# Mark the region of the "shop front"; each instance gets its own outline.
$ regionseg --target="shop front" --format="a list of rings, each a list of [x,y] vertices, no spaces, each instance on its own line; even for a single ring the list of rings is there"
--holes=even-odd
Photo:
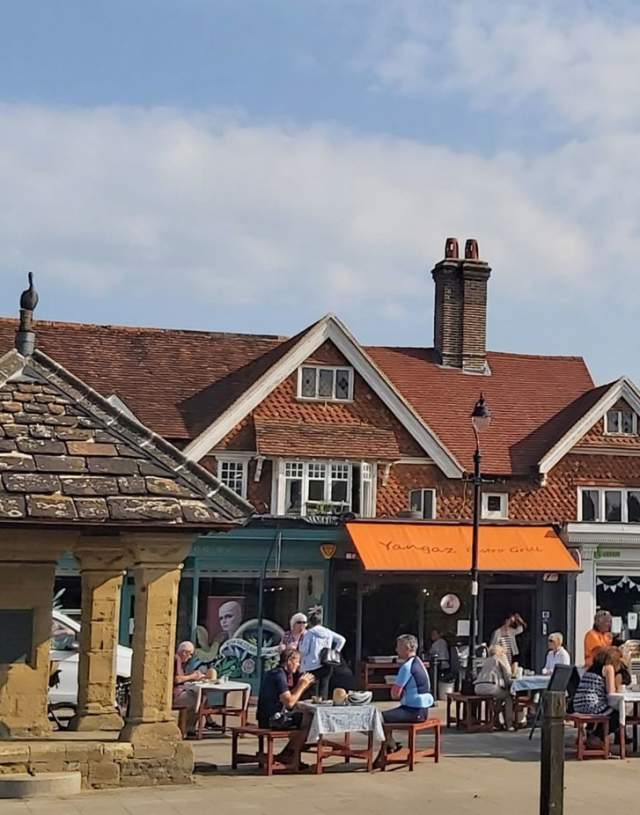
[[[254,687],[258,680],[258,636],[261,617],[263,633],[261,654],[267,668],[278,658],[280,643],[293,613],[319,611],[325,619],[330,619],[329,589],[332,559],[344,539],[344,530],[336,526],[316,525],[302,520],[274,519],[257,519],[245,527],[226,534],[204,536],[197,541],[185,563],[180,586],[178,617],[178,639],[190,639],[196,644],[196,658],[199,664],[217,669],[218,674],[249,681]]]
[[[575,598],[575,649],[577,664],[582,664],[584,658],[583,645],[584,635],[592,626],[595,613],[598,609],[607,609],[613,616],[613,632],[624,640],[631,639],[640,639],[640,524],[570,523],[564,529],[564,537],[568,544],[579,552],[583,570],[577,580]]]
[[[353,522],[346,525],[352,545],[334,565],[333,583],[336,629],[347,638],[345,653],[357,672],[368,659],[393,653],[396,637],[402,633],[415,633],[425,654],[429,649],[431,633],[435,628],[451,645],[468,646],[470,600],[471,526],[461,524],[401,522]],[[553,528],[547,526],[483,525],[480,531],[480,552],[479,641],[488,643],[492,633],[508,615],[517,612],[529,623],[519,641],[523,668],[539,669],[544,662],[547,635],[553,631],[567,632],[567,591],[579,567]]]

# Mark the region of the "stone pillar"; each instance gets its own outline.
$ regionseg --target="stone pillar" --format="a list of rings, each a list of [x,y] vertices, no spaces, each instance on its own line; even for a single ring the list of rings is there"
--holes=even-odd
[[[4,640],[0,651],[4,656],[4,663],[0,665],[0,738],[38,736],[45,735],[51,730],[47,715],[47,706],[53,590],[56,563],[65,549],[73,549],[76,533],[42,530],[0,530],[0,609],[5,615],[2,626],[11,627],[11,638],[5,628],[2,633]]]
[[[129,715],[120,736],[121,740],[133,743],[137,757],[160,755],[174,747],[181,735],[172,713],[172,694],[179,580],[183,561],[191,548],[192,535],[164,535],[160,533],[153,536],[130,536],[136,597],[135,602],[131,693]]]
[[[575,632],[576,639],[574,660],[576,665],[580,666],[584,664],[584,637],[586,633],[593,625],[596,606],[596,571],[595,546],[582,544],[581,551],[582,572],[577,576],[576,591],[576,609]]]
[[[80,566],[82,598],[80,646],[78,673],[78,713],[71,723],[71,729],[81,731],[119,731],[123,725],[123,720],[115,708],[116,669],[120,600],[125,561],[122,543],[116,538],[106,538],[97,537],[79,542],[74,554]]]

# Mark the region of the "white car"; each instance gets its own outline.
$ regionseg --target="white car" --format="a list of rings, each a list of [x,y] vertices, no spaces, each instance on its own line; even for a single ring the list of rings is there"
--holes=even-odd
[[[58,708],[63,707],[75,708],[77,704],[78,686],[79,635],[81,628],[80,623],[54,608],[52,616],[52,622],[50,660],[58,664],[59,672],[58,685],[49,689],[49,704]],[[117,684],[120,685],[130,679],[131,671],[132,649],[121,645],[117,645],[116,668]]]

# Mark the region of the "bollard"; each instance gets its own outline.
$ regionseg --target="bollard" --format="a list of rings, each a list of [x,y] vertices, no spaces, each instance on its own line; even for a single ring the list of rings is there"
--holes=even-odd
[[[541,749],[540,806],[540,815],[562,815],[564,798],[564,720],[566,712],[566,693],[557,691],[544,691],[542,700],[543,710],[543,719]]]

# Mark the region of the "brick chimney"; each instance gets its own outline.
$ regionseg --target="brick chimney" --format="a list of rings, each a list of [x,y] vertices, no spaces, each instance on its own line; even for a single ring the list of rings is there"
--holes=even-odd
[[[460,258],[457,238],[447,238],[445,245],[445,256],[431,271],[436,286],[434,316],[434,345],[443,366],[457,368],[469,373],[489,374],[486,358],[486,325],[487,285],[491,270],[487,263],[480,260],[477,240],[471,239],[466,240],[464,260]]]

